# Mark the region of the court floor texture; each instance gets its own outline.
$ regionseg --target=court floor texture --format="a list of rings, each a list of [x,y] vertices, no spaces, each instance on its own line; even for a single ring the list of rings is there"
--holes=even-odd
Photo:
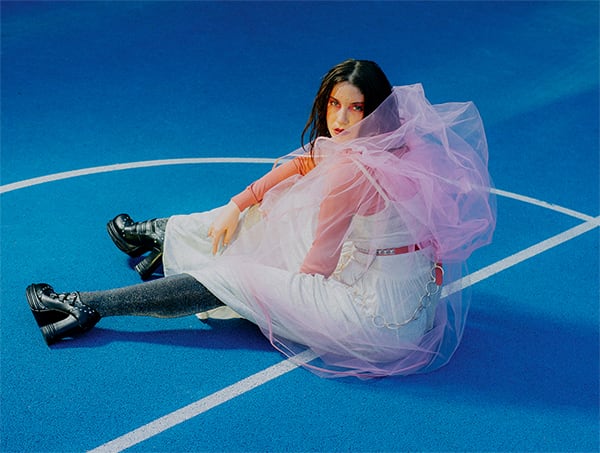
[[[157,451],[162,452],[256,452],[551,451],[599,451],[599,56],[599,2],[577,2],[21,2],[1,1],[1,299],[0,304],[1,452]],[[60,291],[105,289],[139,282],[128,257],[115,248],[105,231],[106,222],[121,211],[140,219],[203,211],[220,205],[271,168],[274,159],[296,149],[321,77],[330,67],[348,57],[377,60],[395,86],[421,82],[431,103],[474,100],[485,123],[499,219],[493,243],[477,251],[469,262],[471,307],[462,343],[449,364],[433,373],[371,380],[323,379],[285,360],[251,323],[241,319],[200,322],[195,316],[168,320],[138,317],[106,317],[87,335],[47,347],[25,301],[26,285],[47,281]]]

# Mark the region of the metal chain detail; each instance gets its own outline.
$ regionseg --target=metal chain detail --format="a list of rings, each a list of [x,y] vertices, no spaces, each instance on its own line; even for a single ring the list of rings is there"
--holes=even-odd
[[[404,321],[400,322],[388,322],[382,315],[374,314],[369,315],[376,327],[396,330],[405,326],[420,317],[422,311],[426,309],[431,305],[433,296],[436,296],[440,292],[441,286],[436,284],[436,275],[438,271],[443,275],[444,271],[441,265],[437,263],[435,263],[430,272],[430,280],[425,285],[425,293],[420,297],[419,302],[411,317]],[[359,297],[361,305],[366,306],[365,305],[361,297]]]

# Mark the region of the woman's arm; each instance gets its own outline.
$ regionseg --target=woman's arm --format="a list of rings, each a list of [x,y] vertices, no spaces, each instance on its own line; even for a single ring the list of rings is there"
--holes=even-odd
[[[325,198],[320,207],[316,234],[314,240],[300,268],[300,272],[310,274],[319,274],[329,277],[335,269],[339,260],[343,243],[343,239],[352,219],[353,215],[352,210],[347,209],[353,205],[347,203],[352,200],[342,200],[345,197],[335,196]]]
[[[266,192],[276,185],[280,182],[296,174],[305,175],[316,166],[313,161],[309,156],[298,156],[292,160],[272,169],[271,171],[250,185],[243,191],[231,199],[238,207],[241,212],[248,207],[261,202]]]
[[[328,277],[335,271],[350,224],[355,214],[369,215],[381,209],[383,200],[351,159],[348,159],[339,163],[328,176],[327,187],[327,193],[320,206],[315,238],[300,268],[300,272],[311,274],[320,274]]]
[[[304,175],[315,167],[313,160],[307,156],[300,156],[273,169],[264,176],[250,185],[243,191],[239,194],[233,197],[229,203],[225,206],[220,214],[209,228],[208,234],[213,240],[213,246],[212,251],[215,255],[221,243],[226,246],[236,230],[241,212],[250,206],[261,202],[266,192],[276,185],[280,182],[296,174]]]

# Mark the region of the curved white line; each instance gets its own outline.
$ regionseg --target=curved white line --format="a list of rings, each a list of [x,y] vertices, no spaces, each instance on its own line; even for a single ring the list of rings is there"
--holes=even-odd
[[[169,159],[134,162],[93,167],[57,173],[15,182],[0,186],[0,194],[37,185],[59,180],[94,174],[140,168],[175,165],[203,164],[226,163],[249,163],[253,164],[274,163],[277,159],[269,158],[215,158],[210,157],[206,158],[191,158]]]
[[[5,193],[37,185],[55,181],[94,174],[140,168],[175,165],[207,164],[226,163],[273,164],[278,160],[274,158],[217,157],[208,157],[206,158],[184,158],[143,161],[124,163],[93,167],[57,173],[10,183],[0,186],[0,195]],[[507,191],[499,189],[492,189],[492,193],[502,196],[549,209],[585,221],[593,221],[594,217],[568,208],[541,200]]]

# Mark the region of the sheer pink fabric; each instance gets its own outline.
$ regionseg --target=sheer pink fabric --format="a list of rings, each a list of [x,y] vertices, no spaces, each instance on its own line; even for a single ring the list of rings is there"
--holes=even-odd
[[[266,192],[283,180],[295,175],[301,175],[303,176],[313,169],[315,165],[313,160],[308,156],[299,156],[279,166],[274,168],[268,173],[261,178],[250,185],[242,192],[231,198],[242,212],[247,208],[255,204],[261,203]]]
[[[235,240],[221,256],[211,257],[200,251],[190,260],[191,243],[185,237],[192,225],[210,222],[212,214],[170,220],[167,230],[165,265],[166,273],[187,272],[195,276],[234,310],[259,325],[274,346],[290,357],[310,348],[320,357],[305,366],[322,375],[372,377],[429,371],[447,363],[460,341],[468,308],[468,299],[458,291],[441,299],[433,279],[435,262],[443,262],[446,284],[463,276],[464,262],[475,249],[490,242],[495,225],[495,212],[487,166],[487,144],[479,114],[472,103],[454,103],[433,106],[425,99],[421,85],[396,87],[390,97],[372,114],[337,138],[318,138],[314,148],[316,167],[303,175],[293,170],[278,183],[255,196],[263,202],[246,212]],[[415,251],[399,255],[383,256],[380,250],[406,246]],[[290,160],[306,154],[300,150],[290,155]]]

